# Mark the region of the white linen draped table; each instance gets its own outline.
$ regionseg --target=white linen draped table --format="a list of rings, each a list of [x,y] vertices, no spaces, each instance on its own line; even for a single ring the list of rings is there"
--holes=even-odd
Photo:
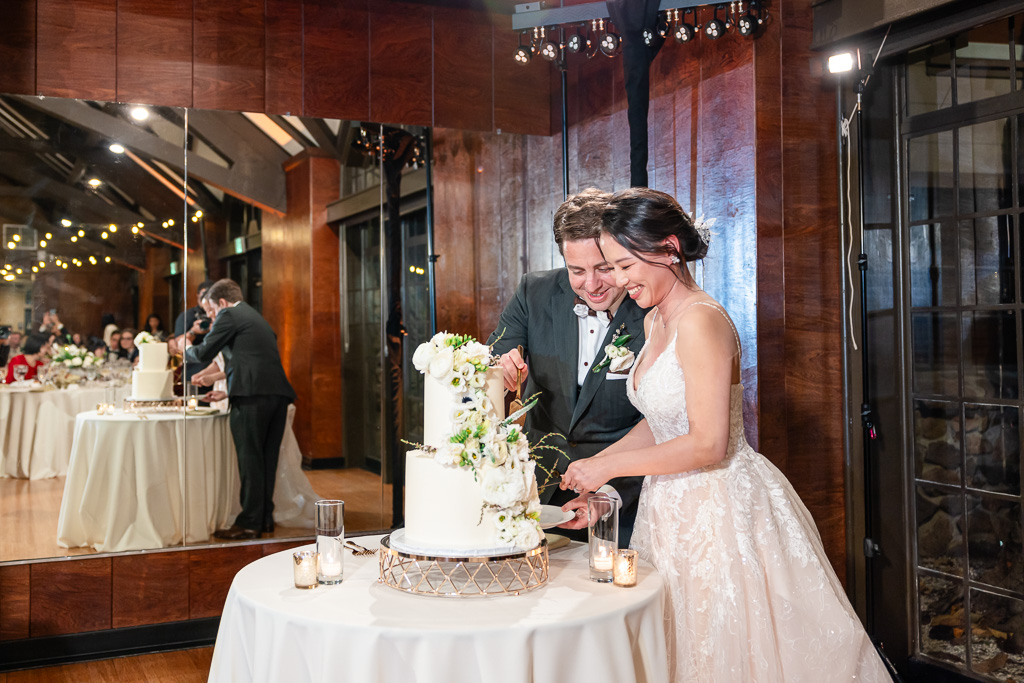
[[[100,403],[114,402],[119,404],[130,391],[130,385],[80,387],[76,385],[63,389],[18,387],[5,384],[0,390],[0,457],[0,476],[14,478],[39,479],[51,478],[66,475],[75,427],[76,414],[95,408]]]
[[[91,547],[102,552],[158,548],[190,543],[206,542],[215,530],[229,526],[240,511],[238,465],[227,413],[183,416],[179,413],[130,414],[121,412],[103,416],[91,411],[78,415],[58,524],[57,543],[62,547]],[[313,527],[313,504],[317,498],[301,469],[301,455],[289,429],[278,465],[274,498],[276,523]]]
[[[234,578],[222,613],[209,679],[212,683],[352,681],[362,683],[626,683],[664,683],[668,682],[662,579],[650,565],[640,562],[638,586],[627,588],[590,581],[586,545],[577,544],[551,551],[548,585],[522,595],[485,598],[448,598],[410,595],[378,583],[379,563],[377,556],[355,557],[346,553],[343,584],[306,590],[294,589],[292,550],[267,556],[243,568]],[[354,539],[363,546],[378,547],[380,536]]]

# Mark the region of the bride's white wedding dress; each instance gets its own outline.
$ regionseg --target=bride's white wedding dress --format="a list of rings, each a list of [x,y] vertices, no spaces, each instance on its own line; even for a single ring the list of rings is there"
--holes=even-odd
[[[742,384],[731,388],[729,445],[725,459],[719,464],[678,474],[645,477],[631,545],[658,568],[667,586],[666,623],[671,676],[678,683],[714,681],[724,683],[890,681],[883,664],[858,619],[830,565],[811,516],[784,475],[745,441],[742,413]],[[663,353],[646,368],[639,386],[634,388],[635,363],[628,380],[628,397],[646,418],[658,444],[689,432],[684,376],[675,356],[675,338]],[[698,302],[722,311],[710,302]]]

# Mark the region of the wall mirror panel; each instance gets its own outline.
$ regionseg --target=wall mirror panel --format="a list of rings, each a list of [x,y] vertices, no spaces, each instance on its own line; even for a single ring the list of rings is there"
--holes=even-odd
[[[4,383],[0,389],[0,521],[0,561],[166,547],[183,544],[182,496],[186,471],[179,425],[156,414],[148,417],[109,412],[108,406],[120,406],[133,391],[132,374],[139,349],[134,342],[141,329],[149,329],[155,339],[167,339],[176,316],[184,309],[185,263],[189,247],[184,228],[187,202],[184,173],[186,129],[184,109],[20,96],[0,96],[0,222],[3,234],[0,292],[0,350]]]

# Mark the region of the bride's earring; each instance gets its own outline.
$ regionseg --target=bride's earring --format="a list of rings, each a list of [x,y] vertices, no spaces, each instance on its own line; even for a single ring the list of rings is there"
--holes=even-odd
[[[680,263],[680,259],[678,255],[674,254],[670,256],[670,262],[673,264],[678,264]]]

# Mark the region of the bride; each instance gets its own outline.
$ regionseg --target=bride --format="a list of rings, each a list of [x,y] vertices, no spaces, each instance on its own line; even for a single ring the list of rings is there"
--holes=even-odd
[[[746,443],[743,427],[739,337],[725,310],[695,284],[686,264],[704,257],[708,247],[691,220],[671,196],[641,187],[615,193],[604,215],[600,246],[618,282],[642,308],[652,308],[645,319],[646,343],[629,374],[627,393],[645,418],[621,440],[594,457],[570,464],[560,487],[592,492],[614,477],[646,474],[631,546],[657,567],[667,585],[666,622],[670,670],[674,681],[756,682],[889,681],[885,668],[851,606],[827,558],[811,516],[781,472]],[[568,509],[585,505],[586,494],[564,506]]]

